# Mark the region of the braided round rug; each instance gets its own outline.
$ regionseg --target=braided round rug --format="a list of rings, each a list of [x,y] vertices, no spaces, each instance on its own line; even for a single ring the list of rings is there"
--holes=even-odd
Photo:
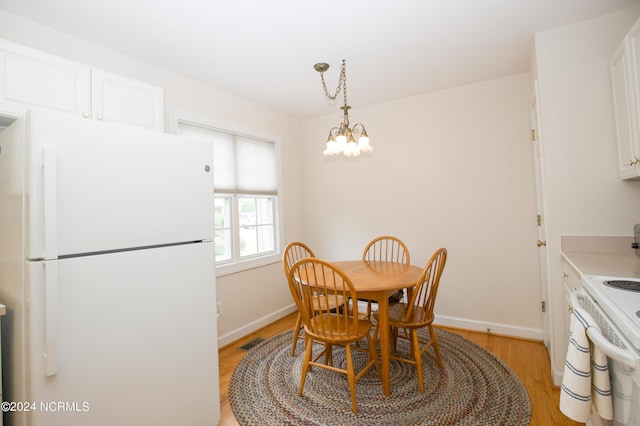
[[[307,376],[302,398],[298,395],[305,340],[299,339],[295,357],[291,357],[292,331],[282,333],[259,344],[250,350],[234,371],[229,386],[229,401],[234,414],[240,425],[446,425],[530,425],[531,407],[527,391],[512,370],[494,355],[472,342],[454,333],[436,328],[444,365],[444,369],[438,366],[433,349],[429,349],[423,356],[425,393],[419,393],[414,365],[391,360],[391,394],[385,397],[375,367],[356,382],[357,415],[352,413],[351,399],[346,375],[314,367]],[[344,349],[335,347],[333,351],[334,365],[345,367]],[[356,373],[366,362],[366,354],[353,350]],[[409,347],[407,340],[398,339],[398,352],[408,353]],[[314,348],[314,355],[323,350],[321,345]],[[423,337],[429,336],[426,330],[420,330]]]

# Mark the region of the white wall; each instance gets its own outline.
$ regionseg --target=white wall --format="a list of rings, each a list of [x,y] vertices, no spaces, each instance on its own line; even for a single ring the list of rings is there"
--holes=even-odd
[[[634,224],[640,222],[640,182],[620,181],[617,176],[616,146],[609,64],[613,52],[635,20],[640,16],[640,7],[539,34],[535,36],[537,69],[540,88],[540,107],[541,143],[544,149],[547,204],[547,245],[550,255],[554,351],[550,354],[556,379],[562,373],[566,348],[564,325],[566,310],[563,292],[560,238],[564,235],[632,236]]]
[[[171,111],[178,111],[203,117],[210,117],[219,122],[227,122],[236,126],[280,136],[281,169],[284,223],[284,240],[304,239],[304,210],[299,201],[303,196],[303,169],[299,159],[302,155],[301,137],[302,133],[299,120],[200,83],[54,30],[0,11],[0,37],[36,49],[162,87],[165,89],[165,103],[167,114],[167,125]],[[271,322],[274,318],[293,308],[291,297],[282,271],[281,262],[248,271],[217,278],[217,299],[222,302],[222,316],[219,321],[218,334],[222,344],[235,340],[240,335]]]
[[[366,243],[377,235],[391,234],[402,238],[409,247],[413,264],[424,265],[434,250],[443,245],[450,251],[436,305],[437,323],[542,339],[541,299],[537,258],[535,191],[529,117],[530,75],[526,73],[371,106],[352,109],[351,121],[366,124],[374,152],[355,158],[322,157],[324,143],[329,128],[338,124],[341,117],[338,108],[334,114],[304,121],[306,228],[307,241],[318,255],[332,260],[359,258]]]
[[[294,240],[308,241],[319,255],[331,259],[358,258],[366,242],[379,234],[394,234],[408,242],[414,264],[424,263],[437,247],[444,246],[451,250],[437,306],[438,322],[541,339],[540,291],[537,264],[533,163],[529,135],[530,74],[517,75],[352,110],[352,120],[365,122],[376,150],[369,156],[355,159],[324,158],[321,153],[326,132],[340,120],[339,113],[300,122],[288,116],[189,79],[0,11],[0,37],[25,45],[165,88],[167,109],[199,115],[281,136],[284,243]],[[536,36],[541,95],[543,141],[545,145],[550,216],[548,230],[556,299],[560,286],[559,248],[561,235],[629,235],[640,207],[639,182],[620,182],[616,176],[614,136],[607,63],[611,52],[640,9],[635,9]],[[291,309],[291,301],[279,263],[218,279],[218,299],[223,302],[223,315],[219,323],[219,335],[224,344]],[[554,304],[555,317],[560,318],[563,305]]]

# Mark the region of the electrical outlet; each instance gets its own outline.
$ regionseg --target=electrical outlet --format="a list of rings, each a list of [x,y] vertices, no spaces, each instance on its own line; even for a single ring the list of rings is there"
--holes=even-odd
[[[217,318],[221,318],[222,316],[221,308],[222,304],[222,302],[221,301],[217,302],[217,314],[216,312]]]

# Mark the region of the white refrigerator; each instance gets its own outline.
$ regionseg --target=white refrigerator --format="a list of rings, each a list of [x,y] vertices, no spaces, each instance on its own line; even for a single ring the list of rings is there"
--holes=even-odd
[[[0,302],[7,307],[2,322],[3,408],[5,425],[55,426],[98,425],[217,425],[220,415],[214,254],[213,151],[211,143],[56,113],[31,111],[0,133]]]

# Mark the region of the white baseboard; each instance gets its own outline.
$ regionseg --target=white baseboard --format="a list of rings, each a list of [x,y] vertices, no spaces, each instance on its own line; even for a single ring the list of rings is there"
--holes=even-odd
[[[218,347],[222,347],[238,340],[245,336],[278,320],[297,310],[297,306],[293,303],[288,306],[256,320],[237,329],[218,337]]]
[[[543,330],[489,322],[483,322],[459,318],[435,315],[434,325],[439,325],[470,330],[483,332],[487,332],[509,336],[529,339],[543,341]],[[247,335],[280,319],[293,312],[297,309],[294,303],[288,306],[256,320],[244,326],[218,337],[218,346],[222,347],[238,340]],[[555,372],[554,375],[554,382],[561,382],[563,374]],[[366,309],[366,302],[359,302],[359,309]]]
[[[498,323],[486,322],[436,315],[434,321],[434,325],[439,325],[452,327],[476,331],[493,333],[508,336],[543,341],[543,331],[544,330]]]

